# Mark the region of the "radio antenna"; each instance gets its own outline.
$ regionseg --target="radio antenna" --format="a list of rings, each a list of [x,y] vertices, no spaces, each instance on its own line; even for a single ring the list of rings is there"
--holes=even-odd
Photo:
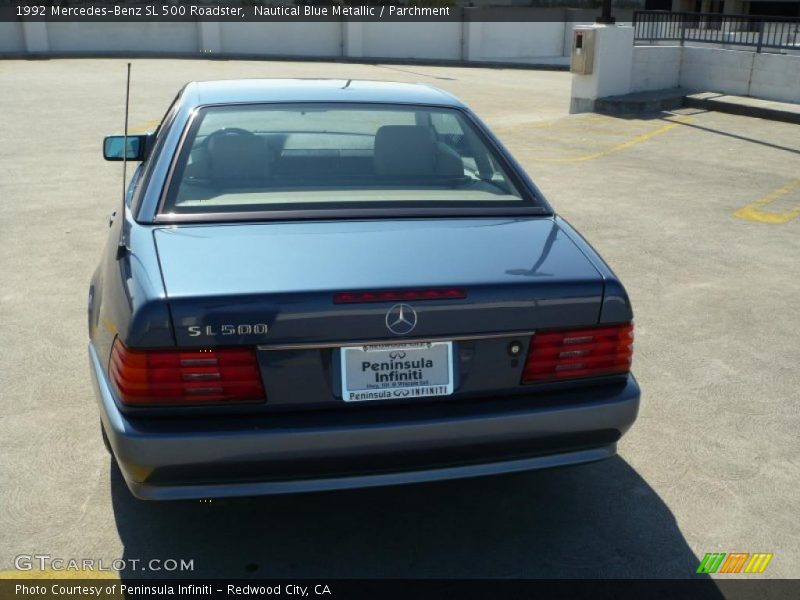
[[[128,133],[129,111],[130,82],[131,76],[131,63],[128,61],[127,66],[126,93],[125,102],[124,129],[123,162],[122,198],[122,208],[121,217],[124,217],[126,198],[127,165],[128,145]]]

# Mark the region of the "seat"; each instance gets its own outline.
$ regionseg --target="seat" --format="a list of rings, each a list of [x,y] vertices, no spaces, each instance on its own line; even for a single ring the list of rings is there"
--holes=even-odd
[[[265,182],[269,178],[271,163],[267,146],[261,138],[253,134],[227,132],[223,130],[214,134],[209,138],[207,146],[209,173],[211,181],[216,185],[223,188],[238,188],[257,187]]]
[[[463,164],[456,152],[436,141],[432,128],[416,125],[389,125],[378,128],[375,138],[373,159],[376,173],[380,176],[392,178],[432,179],[447,178],[459,178],[464,176]]]

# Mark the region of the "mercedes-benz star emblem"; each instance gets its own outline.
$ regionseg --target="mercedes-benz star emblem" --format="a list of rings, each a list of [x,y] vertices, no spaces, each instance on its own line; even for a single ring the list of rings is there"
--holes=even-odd
[[[388,330],[397,335],[405,335],[411,332],[415,327],[417,323],[417,315],[414,309],[410,306],[406,304],[396,304],[387,312],[385,321]]]

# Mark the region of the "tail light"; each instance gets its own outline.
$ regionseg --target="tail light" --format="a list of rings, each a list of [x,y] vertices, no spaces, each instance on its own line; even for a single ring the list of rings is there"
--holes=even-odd
[[[134,406],[200,405],[263,401],[265,396],[254,348],[241,348],[198,350],[134,350],[127,348],[117,339],[112,350],[110,364],[110,376],[123,403]]]
[[[588,328],[551,331],[544,331],[533,336],[523,374],[523,383],[532,383],[627,373],[630,369],[633,353],[633,323]]]

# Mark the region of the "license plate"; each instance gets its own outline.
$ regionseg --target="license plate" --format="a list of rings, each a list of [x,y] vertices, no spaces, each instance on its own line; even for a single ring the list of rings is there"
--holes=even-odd
[[[341,363],[342,397],[347,402],[378,400],[409,399],[421,397],[449,395],[453,393],[453,342],[431,342],[427,343],[359,346],[341,348]]]

